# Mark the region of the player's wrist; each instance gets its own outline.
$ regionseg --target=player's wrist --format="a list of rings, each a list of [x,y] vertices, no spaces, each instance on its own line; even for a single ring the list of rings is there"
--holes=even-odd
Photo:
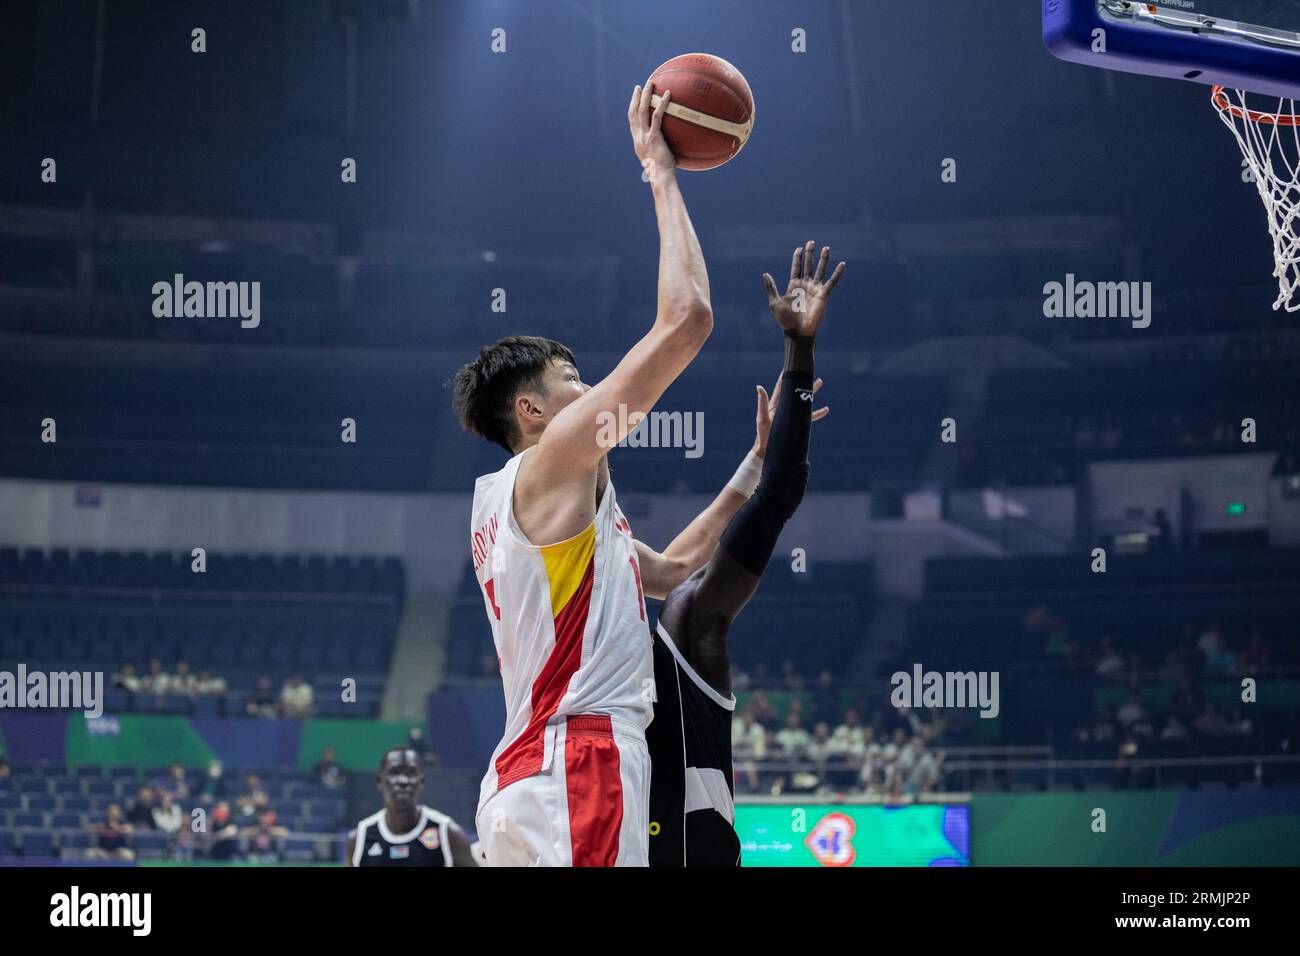
[[[790,331],[785,331],[785,354],[784,371],[789,372],[794,371],[807,372],[812,371],[815,348],[815,335],[803,335]]]
[[[727,483],[727,487],[747,498],[751,497],[758,486],[761,475],[763,461],[762,457],[752,450],[741,463],[731,480]]]
[[[656,195],[667,190],[675,189],[677,185],[675,164],[669,162],[665,164],[652,160],[644,166],[647,177],[652,190]]]

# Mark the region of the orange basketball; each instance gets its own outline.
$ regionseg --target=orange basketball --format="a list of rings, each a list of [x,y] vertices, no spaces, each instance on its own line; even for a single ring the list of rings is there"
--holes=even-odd
[[[755,109],[752,93],[744,76],[731,64],[720,57],[704,53],[692,53],[674,57],[656,69],[650,79],[656,97],[666,90],[672,93],[660,129],[680,169],[699,171],[716,168],[734,157],[744,145],[752,130]]]

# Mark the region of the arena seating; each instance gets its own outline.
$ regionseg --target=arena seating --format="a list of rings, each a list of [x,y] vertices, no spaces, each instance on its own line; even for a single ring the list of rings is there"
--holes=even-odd
[[[276,690],[289,675],[302,674],[317,687],[316,710],[322,716],[376,716],[404,598],[404,570],[397,558],[210,554],[206,574],[191,573],[187,554],[44,551],[0,547],[0,587],[7,597],[0,609],[0,667],[25,662],[32,669],[116,671],[124,662],[134,663],[138,675],[156,658],[170,674],[179,660],[228,682],[228,691],[218,697],[135,694],[109,688],[105,707],[112,712],[157,712],[242,716],[256,678],[269,675]],[[358,680],[358,705],[342,705],[337,690],[342,676]]]
[[[102,820],[109,804],[118,804],[125,812],[141,786],[152,786],[167,775],[166,767],[140,771],[127,767],[68,767],[46,763],[14,761],[9,777],[0,777],[0,857],[83,859],[96,839],[86,828]],[[243,769],[256,771],[271,808],[276,811],[276,824],[290,831],[278,849],[285,860],[297,862],[336,861],[341,851],[342,833],[346,826],[344,795],[329,789],[311,774],[285,768]],[[129,842],[137,860],[168,859],[177,852],[177,840],[153,829],[138,829]],[[229,781],[230,791],[219,798],[235,802],[243,777]],[[186,822],[197,799],[180,800]],[[198,790],[197,773],[189,773],[191,785]]]

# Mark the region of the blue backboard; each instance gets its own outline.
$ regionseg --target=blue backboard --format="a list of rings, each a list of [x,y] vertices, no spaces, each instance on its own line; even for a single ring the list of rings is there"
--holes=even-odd
[[[1300,97],[1300,0],[1155,0],[1149,3],[1132,0],[1043,0],[1043,36],[1048,49],[1060,59],[1106,69],[1181,79],[1285,97]]]

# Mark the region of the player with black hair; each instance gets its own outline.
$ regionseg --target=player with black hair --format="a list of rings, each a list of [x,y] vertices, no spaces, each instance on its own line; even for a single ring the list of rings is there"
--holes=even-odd
[[[726,639],[733,621],[754,594],[782,529],[803,499],[809,472],[807,457],[815,387],[814,344],[830,293],[846,266],[841,262],[827,281],[823,281],[830,253],[825,246],[813,271],[813,242],[794,252],[787,292],[780,296],[770,275],[764,275],[769,305],[785,336],[785,365],[770,402],[774,409],[757,488],[728,524],[710,561],[670,592],[660,612],[654,648],[655,713],[646,735],[652,762],[649,845],[651,866],[735,866],[740,864],[740,844],[734,829],[734,794],[731,753],[731,718],[735,707]]]
[[[424,779],[420,755],[408,745],[389,748],[382,758],[377,780],[377,787],[384,800],[384,808],[361,821],[347,839],[348,866],[425,867],[478,866],[468,837],[450,817],[418,802]]]

